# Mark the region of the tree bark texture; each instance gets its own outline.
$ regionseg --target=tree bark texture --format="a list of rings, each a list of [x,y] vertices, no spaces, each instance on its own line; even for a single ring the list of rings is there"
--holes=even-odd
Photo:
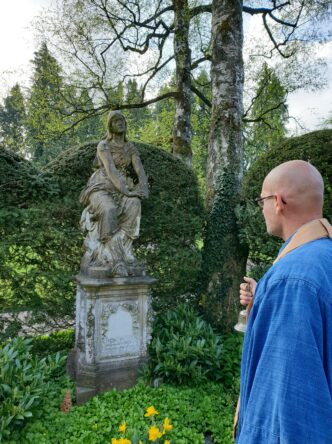
[[[189,46],[189,36],[190,14],[188,6],[188,0],[173,0],[174,12],[175,16],[174,21],[175,28],[174,37],[174,49],[176,65],[176,74],[177,96],[175,102],[175,112],[173,136],[173,154],[177,157],[181,158],[184,162],[191,166],[192,159],[191,142],[191,126],[190,122],[191,112],[191,79],[190,75],[191,67],[191,52]]]
[[[212,59],[211,70],[212,92],[212,110],[208,152],[207,179],[207,194],[206,199],[208,211],[208,218],[205,231],[205,241],[203,255],[203,298],[202,302],[210,321],[222,331],[231,331],[235,322],[239,309],[239,287],[245,268],[246,252],[241,249],[238,237],[235,212],[242,175],[243,140],[242,136],[243,92],[244,72],[242,54],[243,41],[242,18],[242,0],[213,0],[212,7]]]

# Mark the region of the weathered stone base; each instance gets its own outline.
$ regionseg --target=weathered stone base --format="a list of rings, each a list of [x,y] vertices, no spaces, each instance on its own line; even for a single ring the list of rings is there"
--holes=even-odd
[[[137,380],[137,370],[144,365],[148,361],[145,359],[138,360],[133,360],[125,366],[119,366],[117,369],[114,365],[102,366],[80,366],[80,369],[76,379],[76,399],[78,405],[82,404],[95,395],[115,388],[121,390],[134,386]]]
[[[152,315],[150,300],[150,286],[156,281],[147,276],[123,278],[103,279],[92,279],[80,275],[77,279],[76,318],[76,342],[75,347],[70,356],[68,367],[77,384],[76,391],[77,403],[81,404],[96,394],[113,388],[122,389],[132,387],[136,382],[138,368],[142,367],[147,361],[147,348],[150,338]]]

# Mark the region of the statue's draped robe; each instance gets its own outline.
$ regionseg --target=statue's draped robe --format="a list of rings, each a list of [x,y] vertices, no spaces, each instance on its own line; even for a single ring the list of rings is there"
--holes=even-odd
[[[139,233],[141,214],[141,206],[140,199],[136,197],[128,197],[120,193],[109,178],[100,158],[100,150],[110,150],[114,164],[120,176],[126,183],[129,190],[133,190],[134,186],[132,179],[128,175],[128,170],[131,164],[132,155],[137,153],[133,144],[129,142],[125,143],[124,147],[119,147],[114,144],[105,142],[101,142],[98,147],[97,154],[98,169],[90,178],[86,187],[82,192],[80,196],[80,201],[87,209],[92,216],[98,223],[98,232],[100,241],[105,242],[110,239],[112,235],[120,229],[125,232],[126,236],[131,239],[136,239]]]
[[[241,368],[240,413],[236,444],[330,444],[332,440],[332,241],[327,237],[304,244],[292,251],[275,263],[258,283],[245,337]],[[282,250],[288,244],[289,240],[282,246]]]

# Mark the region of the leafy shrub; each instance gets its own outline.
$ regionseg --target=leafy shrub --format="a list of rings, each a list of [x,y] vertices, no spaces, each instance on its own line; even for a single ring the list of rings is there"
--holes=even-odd
[[[65,357],[61,357],[58,353],[54,358],[49,357],[41,359],[31,354],[31,340],[16,338],[0,347],[0,440],[9,436],[12,430],[23,425],[26,420],[36,414],[44,398],[48,398],[51,394],[50,385],[50,381],[55,375],[59,376],[59,368],[63,368]]]
[[[161,378],[166,382],[181,384],[198,384],[210,380],[219,381],[223,380],[222,357],[223,350],[221,337],[216,334],[208,323],[199,316],[196,313],[190,306],[182,304],[175,309],[159,315],[156,319],[154,323],[152,340],[149,346],[149,351],[150,359],[146,373],[146,376],[150,378]]]
[[[241,363],[242,349],[244,335],[237,333],[230,333],[222,336],[223,351],[221,359],[222,377],[222,381],[225,387],[232,389],[236,394],[239,390],[240,370]]]
[[[243,205],[237,208],[237,212],[242,242],[249,245],[249,258],[256,266],[251,274],[258,279],[270,265],[277,254],[281,244],[280,240],[272,237],[267,234],[263,217],[260,210],[253,203],[254,198],[259,196],[264,178],[272,169],[281,163],[291,160],[300,159],[310,162],[319,170],[323,177],[325,185],[324,212],[324,216],[331,221],[332,218],[332,130],[321,130],[285,140],[262,155],[253,165],[247,173],[243,182],[242,193]]]
[[[215,383],[206,383],[192,388],[164,386],[157,388],[148,387],[139,382],[135,387],[121,392],[114,390],[95,397],[82,406],[74,408],[66,415],[54,408],[50,408],[42,417],[27,424],[24,429],[12,434],[9,444],[57,444],[61,443],[72,444],[110,444],[112,437],[119,436],[118,426],[124,421],[129,425],[134,425],[136,433],[140,436],[146,436],[146,419],[144,413],[147,406],[153,405],[159,413],[162,418],[168,417],[173,427],[170,436],[171,444],[204,444],[204,435],[209,434],[215,444],[231,444],[232,423],[236,399],[225,392],[222,385]]]
[[[34,201],[43,199],[59,192],[59,188],[57,184],[50,175],[43,175],[34,164],[21,156],[6,149],[0,145],[0,181],[1,195],[0,208],[11,207],[26,207]]]
[[[73,329],[71,329],[64,331],[60,331],[49,334],[51,335],[46,335],[34,336],[31,340],[32,347],[31,352],[38,355],[48,355],[53,354],[57,352],[64,351],[68,351],[74,347],[75,333]]]

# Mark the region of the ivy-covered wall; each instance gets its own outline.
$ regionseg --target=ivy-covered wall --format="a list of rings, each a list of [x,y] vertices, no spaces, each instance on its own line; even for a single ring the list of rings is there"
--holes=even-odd
[[[300,159],[310,162],[319,170],[323,177],[325,185],[324,212],[324,216],[332,222],[332,130],[321,130],[305,134],[304,136],[290,138],[275,146],[267,152],[258,160],[254,164],[247,173],[244,179],[242,189],[242,204],[238,207],[237,212],[242,242],[249,245],[249,259],[256,265],[253,270],[253,275],[258,279],[267,268],[268,268],[276,257],[282,241],[274,237],[269,236],[266,232],[264,220],[261,211],[254,205],[254,198],[260,195],[262,183],[266,175],[275,167],[281,163],[291,160]]]
[[[80,260],[83,253],[83,236],[79,230],[79,222],[82,209],[78,200],[79,194],[92,172],[97,142],[93,142],[68,149],[42,170],[38,170],[29,162],[0,147],[0,186],[2,190],[0,205],[0,302],[3,310],[35,309],[37,314],[45,310],[52,316],[73,315],[75,290],[74,276],[78,273]],[[204,211],[195,176],[184,164],[158,148],[136,143],[148,178],[151,197],[142,204],[142,218],[140,239],[136,242],[137,256],[147,261],[149,274],[159,279],[153,290],[153,302],[156,310],[174,306],[181,300],[193,292],[201,262],[200,252],[197,243],[201,234]]]

